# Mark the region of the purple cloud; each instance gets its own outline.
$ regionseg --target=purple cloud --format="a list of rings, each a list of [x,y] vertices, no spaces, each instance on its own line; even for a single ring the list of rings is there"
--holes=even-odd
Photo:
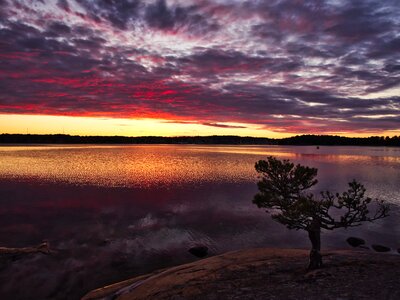
[[[260,127],[282,132],[322,132],[399,130],[400,97],[389,90],[400,87],[400,45],[398,35],[400,9],[395,1],[327,1],[295,2],[287,0],[272,1],[165,1],[161,0],[147,1],[134,0],[108,1],[62,0],[55,3],[44,1],[1,1],[0,8],[0,113],[72,115],[138,118],[158,117],[175,122],[188,122],[220,127],[229,122],[253,123]]]

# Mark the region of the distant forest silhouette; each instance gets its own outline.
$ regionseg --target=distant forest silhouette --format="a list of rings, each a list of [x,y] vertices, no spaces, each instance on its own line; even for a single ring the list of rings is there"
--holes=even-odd
[[[134,137],[116,136],[77,136],[62,134],[47,135],[33,134],[0,134],[0,144],[214,144],[237,145],[313,145],[317,146],[332,145],[376,146],[400,146],[400,136],[391,137],[373,136],[364,138],[356,137],[346,137],[326,135],[301,135],[287,138],[277,139],[253,137],[227,136],[189,136],[171,137],[149,136]]]

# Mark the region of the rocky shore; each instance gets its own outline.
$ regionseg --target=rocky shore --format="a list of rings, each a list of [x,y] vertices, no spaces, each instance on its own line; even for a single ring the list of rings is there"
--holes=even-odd
[[[226,253],[221,255],[199,260],[195,262],[157,271],[150,274],[137,277],[91,291],[81,299],[85,300],[114,299],[122,300],[159,299],[157,300],[198,299],[325,299],[400,299],[400,255],[392,254],[375,253],[367,251],[336,250],[323,252],[324,268],[307,273],[307,267],[309,250],[283,249],[250,249]]]

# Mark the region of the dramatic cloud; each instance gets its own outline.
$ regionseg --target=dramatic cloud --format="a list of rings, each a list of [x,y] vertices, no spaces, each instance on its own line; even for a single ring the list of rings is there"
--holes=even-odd
[[[301,1],[278,0],[274,1],[182,0],[98,0],[60,0],[56,1],[0,0],[0,113],[119,117],[126,118],[160,118],[173,122],[197,124],[225,128],[241,128],[246,126],[228,125],[234,123],[256,124],[258,128],[291,133],[355,132],[375,132],[400,129],[400,7],[396,0],[372,1],[329,0]]]

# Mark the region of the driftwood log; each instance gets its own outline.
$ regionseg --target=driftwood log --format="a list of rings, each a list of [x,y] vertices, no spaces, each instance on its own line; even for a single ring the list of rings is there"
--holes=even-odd
[[[40,253],[48,255],[46,254],[51,254],[51,251],[48,242],[44,242],[36,246],[30,247],[16,248],[0,247],[0,256],[9,256],[13,257],[27,254]]]

